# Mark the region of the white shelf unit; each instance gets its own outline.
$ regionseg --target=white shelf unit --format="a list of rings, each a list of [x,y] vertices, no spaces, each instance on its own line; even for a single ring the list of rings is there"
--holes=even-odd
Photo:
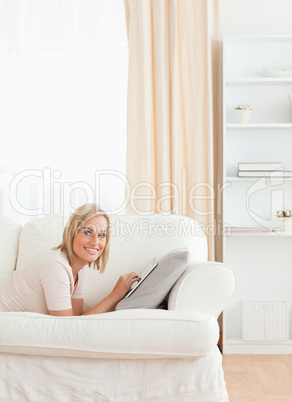
[[[282,162],[284,170],[292,171],[292,131],[291,108],[288,98],[288,94],[292,95],[292,77],[282,78],[264,77],[263,68],[278,70],[292,70],[292,36],[279,36],[251,37],[238,36],[223,38],[223,173],[225,188],[223,192],[223,221],[225,226],[238,227],[265,227],[272,228],[278,226],[276,211],[283,208],[292,209],[292,178],[249,178],[237,177],[238,162]],[[238,287],[234,296],[223,312],[223,354],[292,354],[292,233],[258,232],[250,232],[233,232],[224,236],[223,247],[223,261],[234,269],[238,282]],[[289,325],[290,329],[289,340],[285,342],[247,342],[242,340],[241,301],[286,301],[289,306]],[[238,124],[234,108],[241,103],[250,103],[253,107],[251,122],[247,124]]]

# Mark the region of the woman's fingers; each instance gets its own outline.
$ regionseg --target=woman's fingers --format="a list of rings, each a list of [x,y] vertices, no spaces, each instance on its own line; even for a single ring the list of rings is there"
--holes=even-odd
[[[130,282],[131,284],[131,285],[136,282],[139,282],[140,281],[139,277],[134,277],[136,278],[132,278]]]
[[[134,283],[140,281],[141,279],[137,273],[133,272],[127,274],[121,275],[113,290],[113,292],[118,301],[120,301],[130,290],[133,284]]]
[[[126,274],[122,276],[125,281],[128,282],[128,281],[130,282],[134,282],[138,280],[139,280],[139,276],[136,273],[132,272],[133,273]]]

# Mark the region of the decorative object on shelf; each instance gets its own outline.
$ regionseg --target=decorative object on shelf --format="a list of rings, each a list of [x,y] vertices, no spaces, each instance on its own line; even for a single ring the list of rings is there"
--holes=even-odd
[[[250,121],[252,111],[253,110],[251,105],[246,103],[244,104],[239,104],[235,109],[237,114],[238,122],[243,124],[251,122]]]
[[[284,70],[276,70],[265,68],[263,68],[264,75],[267,77],[284,78],[291,77],[292,79],[292,70],[282,69]]]
[[[277,213],[277,217],[292,217],[292,211],[290,210],[278,210]]]
[[[290,107],[290,122],[292,122],[292,97],[289,93],[288,96]]]
[[[277,216],[281,232],[291,232],[292,230],[292,211],[290,210],[278,210],[277,212]]]

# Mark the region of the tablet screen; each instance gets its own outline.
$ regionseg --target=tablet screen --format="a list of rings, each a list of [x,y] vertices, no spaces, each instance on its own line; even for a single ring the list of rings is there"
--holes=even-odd
[[[129,298],[134,292],[141,284],[150,274],[157,266],[158,265],[157,262],[156,258],[153,258],[147,265],[139,275],[141,279],[137,282],[134,283],[133,288],[129,291],[125,297],[125,298]]]

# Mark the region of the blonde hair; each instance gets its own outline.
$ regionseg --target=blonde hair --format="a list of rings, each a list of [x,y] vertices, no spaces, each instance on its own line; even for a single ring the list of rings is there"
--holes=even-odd
[[[99,216],[104,216],[107,222],[109,228],[110,222],[108,215],[95,204],[85,204],[76,209],[69,219],[64,229],[62,243],[58,246],[54,248],[55,250],[60,249],[65,252],[67,258],[70,265],[74,265],[76,258],[76,254],[74,253],[73,246],[74,237],[85,223],[85,222],[94,217]],[[88,263],[90,267],[92,266],[101,272],[104,272],[105,268],[107,262],[109,257],[110,231],[107,231],[106,242],[105,248],[102,254],[98,257],[96,261]]]

